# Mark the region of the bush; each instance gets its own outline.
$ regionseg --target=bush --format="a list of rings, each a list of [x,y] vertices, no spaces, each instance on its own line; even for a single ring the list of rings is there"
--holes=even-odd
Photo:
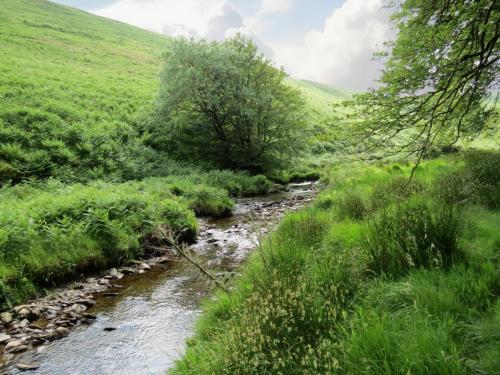
[[[368,266],[370,271],[379,274],[383,274],[393,277],[399,277],[413,268],[449,267],[461,254],[458,243],[463,223],[463,218],[458,209],[454,206],[443,204],[430,204],[417,199],[385,210],[371,220],[366,228],[366,235],[363,245],[370,258]]]

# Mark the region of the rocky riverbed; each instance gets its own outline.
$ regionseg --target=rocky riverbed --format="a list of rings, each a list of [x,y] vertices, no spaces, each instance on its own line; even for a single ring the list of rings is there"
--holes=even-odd
[[[42,374],[114,374],[118,368],[121,373],[141,374],[162,373],[178,356],[185,341],[191,333],[193,323],[199,311],[199,302],[206,297],[212,288],[208,279],[196,272],[170,250],[158,251],[148,258],[132,262],[125,267],[113,268],[101,274],[79,280],[53,291],[45,297],[35,300],[1,313],[0,340],[2,355],[0,373],[15,373],[21,371],[31,371]],[[190,249],[214,273],[235,274],[241,263],[255,246],[260,236],[272,228],[286,212],[299,208],[312,198],[316,189],[314,183],[290,185],[289,191],[261,198],[247,198],[238,200],[233,217],[226,219],[202,221],[199,239]],[[137,337],[126,336],[125,340],[130,343],[129,352],[112,354],[111,360],[121,361],[120,355],[131,356],[141,353],[144,358],[151,358],[151,364],[139,363],[134,366],[125,360],[122,367],[115,363],[99,363],[98,353],[79,350],[90,342],[95,346],[106,348],[116,343],[112,337],[118,337],[135,317],[126,315],[137,307],[137,299],[145,298],[159,290],[166,295],[159,295],[160,300],[144,306],[144,315],[134,331]],[[161,352],[154,351],[162,347],[175,346],[176,353],[166,354],[167,361],[162,361]],[[177,311],[171,322],[157,321],[159,314],[169,315],[174,307]],[[175,324],[176,337],[170,337],[168,333],[159,331],[172,326],[168,323]],[[153,326],[152,331],[148,331],[149,342],[145,343],[143,348],[136,346],[144,341],[143,332]],[[176,293],[186,296],[179,304]],[[186,314],[182,318],[176,314]]]

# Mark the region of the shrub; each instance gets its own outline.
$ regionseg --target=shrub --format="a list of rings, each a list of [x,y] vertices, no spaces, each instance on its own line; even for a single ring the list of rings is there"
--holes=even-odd
[[[398,277],[413,268],[449,267],[461,254],[458,243],[461,232],[463,218],[457,208],[451,205],[426,203],[421,200],[413,200],[385,210],[371,220],[366,228],[366,234],[363,245],[370,257],[369,270],[378,274],[385,274],[392,277]]]

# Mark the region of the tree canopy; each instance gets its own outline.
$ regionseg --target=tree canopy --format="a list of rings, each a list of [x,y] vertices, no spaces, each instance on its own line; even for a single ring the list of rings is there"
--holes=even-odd
[[[380,55],[387,58],[380,87],[358,97],[358,103],[362,107],[361,138],[369,141],[369,147],[384,146],[389,154],[404,153],[417,156],[419,160],[432,145],[452,145],[464,136],[477,134],[482,131],[492,116],[497,116],[494,96],[498,89],[499,73],[500,3],[495,0],[406,0],[390,2],[396,9],[393,20],[399,32],[395,41],[389,44],[392,52]]]
[[[275,166],[290,156],[300,145],[299,131],[303,130],[304,118],[303,109],[304,101],[299,91],[286,84],[287,76],[283,70],[275,68],[269,60],[259,53],[253,42],[239,36],[221,43],[180,39],[173,40],[165,57],[165,65],[161,75],[161,85],[158,101],[158,115],[152,127],[151,143],[182,158],[211,161],[224,168],[251,170],[255,172]]]

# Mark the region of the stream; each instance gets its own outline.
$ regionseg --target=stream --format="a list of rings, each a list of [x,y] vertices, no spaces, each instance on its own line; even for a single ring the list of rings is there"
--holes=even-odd
[[[195,322],[201,311],[200,304],[214,289],[207,277],[199,272],[185,260],[154,264],[147,272],[126,276],[115,282],[115,293],[103,293],[95,297],[95,304],[85,312],[94,316],[92,323],[75,325],[66,336],[58,340],[47,341],[20,354],[8,354],[0,359],[0,374],[19,374],[22,364],[35,367],[28,373],[50,375],[85,375],[130,374],[139,375],[164,374],[183,354],[187,340],[193,335]],[[233,217],[222,219],[201,219],[199,240],[190,247],[204,265],[214,272],[236,272],[252,250],[258,245],[258,239],[273,228],[285,213],[299,208],[312,199],[316,191],[315,183],[288,184],[288,191],[262,197],[237,199]]]

